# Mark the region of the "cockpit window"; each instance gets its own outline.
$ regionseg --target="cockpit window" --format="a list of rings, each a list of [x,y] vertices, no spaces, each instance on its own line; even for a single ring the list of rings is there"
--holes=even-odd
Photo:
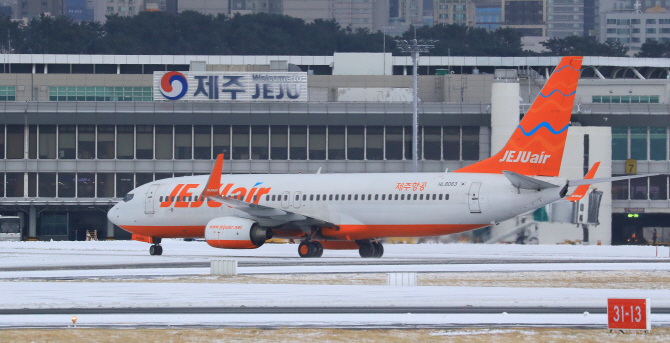
[[[126,195],[123,199],[124,202],[127,202],[131,200],[131,198],[132,200],[134,196],[135,195],[130,193]]]

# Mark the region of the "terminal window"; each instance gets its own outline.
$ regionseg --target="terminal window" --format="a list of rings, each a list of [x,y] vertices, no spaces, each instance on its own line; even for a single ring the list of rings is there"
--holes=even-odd
[[[632,104],[639,103],[659,103],[659,96],[592,96],[592,103],[634,103]]]
[[[668,151],[667,147],[668,141],[668,132],[666,127],[653,127],[649,128],[643,127],[612,127],[612,160],[624,160],[629,158],[640,160],[651,160],[662,161],[668,159]]]
[[[153,101],[152,87],[75,87],[59,86],[57,87],[49,87],[49,100],[52,101]],[[12,89],[12,98],[15,92]],[[0,96],[3,95],[0,88]]]
[[[0,101],[14,101],[16,100],[15,93],[15,87],[13,86],[0,86]]]

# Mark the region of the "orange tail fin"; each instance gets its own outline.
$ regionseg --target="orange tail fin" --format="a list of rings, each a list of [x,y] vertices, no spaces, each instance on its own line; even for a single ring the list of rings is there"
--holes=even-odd
[[[563,58],[522,120],[505,147],[497,154],[487,159],[455,171],[471,173],[500,173],[504,170],[511,171],[524,175],[558,176],[560,169],[569,124],[582,61],[582,57],[563,57]]]
[[[215,164],[209,178],[206,186],[203,191],[202,195],[206,197],[216,196],[220,196],[221,178],[223,163],[224,155],[220,153],[217,157]]]

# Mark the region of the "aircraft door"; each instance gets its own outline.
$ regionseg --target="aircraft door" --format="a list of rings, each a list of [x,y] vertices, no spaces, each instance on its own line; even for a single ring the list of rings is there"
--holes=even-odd
[[[295,192],[294,195],[293,207],[296,208],[300,208],[301,206],[301,199],[302,193],[300,192]]]
[[[479,195],[482,182],[473,182],[470,187],[469,194],[468,193],[469,208],[471,213],[481,213],[481,211],[479,199]]]
[[[152,184],[147,191],[145,201],[145,214],[154,214],[154,208],[156,193],[159,186],[159,184]]]
[[[288,208],[289,206],[289,204],[290,192],[287,191],[282,193],[282,201],[281,201],[283,209],[284,208]]]

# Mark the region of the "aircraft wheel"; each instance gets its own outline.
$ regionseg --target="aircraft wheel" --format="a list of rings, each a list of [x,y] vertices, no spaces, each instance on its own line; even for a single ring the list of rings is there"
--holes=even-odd
[[[324,251],[322,244],[319,242],[312,242],[312,243],[316,248],[316,253],[314,257],[321,257],[323,253],[323,249]]]
[[[372,242],[373,246],[375,247],[376,253],[373,257],[377,258],[381,258],[383,256],[384,252],[384,248],[382,243],[380,242]]]
[[[156,245],[151,245],[149,251],[151,256],[152,255],[157,255],[158,248],[157,250]]]
[[[377,251],[376,247],[372,242],[368,241],[364,241],[364,242],[359,243],[359,255],[363,258],[367,258],[374,257]]]
[[[308,241],[304,241],[300,243],[299,248],[299,253],[300,257],[306,258],[307,257],[316,257],[317,251],[318,253],[318,249],[317,245],[312,242]]]
[[[163,249],[161,245],[157,245],[157,251],[156,255],[162,255],[163,251]]]

